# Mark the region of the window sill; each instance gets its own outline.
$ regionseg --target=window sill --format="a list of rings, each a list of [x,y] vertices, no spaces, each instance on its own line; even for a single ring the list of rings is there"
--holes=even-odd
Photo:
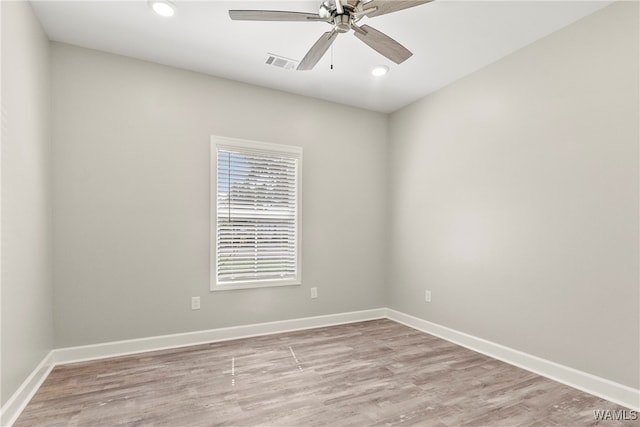
[[[293,286],[300,286],[302,282],[297,280],[295,281],[283,281],[261,282],[240,282],[233,284],[226,284],[220,285],[216,284],[212,285],[210,290],[213,292],[220,291],[225,291],[245,289],[262,288],[276,287]]]

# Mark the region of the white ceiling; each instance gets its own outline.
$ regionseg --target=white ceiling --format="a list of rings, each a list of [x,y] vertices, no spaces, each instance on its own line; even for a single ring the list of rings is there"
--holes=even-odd
[[[383,112],[392,112],[492,62],[607,5],[612,1],[461,1],[439,0],[410,9],[362,21],[391,36],[415,54],[402,65],[393,64],[354,37],[352,33],[340,35],[333,45],[334,70],[330,69],[331,49],[312,71],[289,71],[264,64],[265,54],[270,53],[300,60],[322,33],[330,29],[328,24],[320,22],[250,22],[230,21],[228,9],[254,9],[287,10],[317,13],[320,1],[175,1],[178,12],[171,18],[162,18],[152,12],[145,0],[131,1],[55,1],[31,2],[50,39],[290,92]],[[369,69],[378,64],[389,65],[390,71],[385,77],[373,77]]]

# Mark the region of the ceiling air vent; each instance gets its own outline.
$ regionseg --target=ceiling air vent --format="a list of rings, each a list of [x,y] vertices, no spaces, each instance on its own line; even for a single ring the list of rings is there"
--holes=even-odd
[[[298,65],[298,61],[287,58],[270,53],[268,53],[265,58],[265,64],[288,70],[295,70]]]

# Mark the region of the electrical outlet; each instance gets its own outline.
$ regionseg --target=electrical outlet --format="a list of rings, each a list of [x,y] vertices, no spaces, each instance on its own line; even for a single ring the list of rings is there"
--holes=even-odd
[[[191,309],[194,310],[199,310],[200,308],[200,298],[199,296],[197,297],[192,297],[191,302]]]
[[[425,292],[425,301],[427,302],[431,302],[431,291],[427,290]]]
[[[310,287],[311,298],[314,299],[318,297],[317,289],[316,287],[312,287],[311,289]]]

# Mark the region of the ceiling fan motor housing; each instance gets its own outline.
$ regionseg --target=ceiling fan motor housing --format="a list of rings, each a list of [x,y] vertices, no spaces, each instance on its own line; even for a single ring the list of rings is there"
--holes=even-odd
[[[343,11],[342,13],[338,13],[336,6],[336,2],[341,0],[326,0],[320,5],[319,16],[327,20],[334,25],[335,30],[339,33],[346,33],[352,29],[352,23],[354,22],[354,18],[353,14],[354,10],[353,6],[347,2],[347,4],[341,4]]]
[[[337,32],[341,33],[345,33],[349,31],[351,28],[351,24],[352,20],[350,15],[347,13],[344,14],[335,16],[334,21],[335,28]]]

